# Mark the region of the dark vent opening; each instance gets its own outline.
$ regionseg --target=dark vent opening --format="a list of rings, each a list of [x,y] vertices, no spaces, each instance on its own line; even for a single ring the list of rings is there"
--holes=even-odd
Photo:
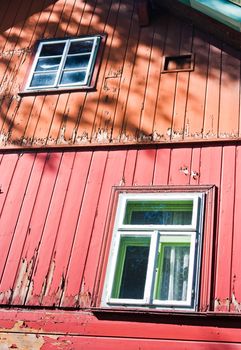
[[[170,72],[185,71],[189,71],[193,70],[194,66],[194,62],[193,55],[191,54],[184,54],[186,55],[172,56],[166,56],[164,61],[164,65],[163,72]]]

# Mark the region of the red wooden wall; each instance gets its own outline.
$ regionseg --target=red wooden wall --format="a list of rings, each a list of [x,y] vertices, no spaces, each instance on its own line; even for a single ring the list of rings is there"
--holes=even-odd
[[[1,181],[0,208],[0,298],[1,304],[35,306],[88,307],[93,304],[99,275],[98,269],[110,205],[112,187],[116,185],[136,186],[153,185],[197,185],[201,184],[217,186],[218,196],[216,207],[216,223],[214,229],[217,236],[217,244],[215,248],[213,290],[212,302],[216,311],[240,311],[241,294],[240,237],[241,183],[238,178],[241,168],[241,145],[216,145],[188,147],[184,146],[177,148],[162,147],[147,149],[106,149],[86,150],[75,152],[64,152],[9,154],[2,154],[0,166]]]
[[[139,28],[138,21],[133,0],[97,0],[38,0],[10,0],[1,4],[0,23],[0,105],[0,140],[2,146],[38,146],[62,144],[73,144],[133,142],[170,141],[196,139],[235,138],[240,137],[240,54],[223,43],[201,32],[191,25],[181,21],[165,12],[153,15],[149,27]],[[95,92],[76,92],[57,94],[18,95],[31,59],[35,41],[39,39],[100,33],[108,34]],[[190,52],[195,53],[195,68],[193,72],[185,72],[161,74],[165,54],[172,55]]]

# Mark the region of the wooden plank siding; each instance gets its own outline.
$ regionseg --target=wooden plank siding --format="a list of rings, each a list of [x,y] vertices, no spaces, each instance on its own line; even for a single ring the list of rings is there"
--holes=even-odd
[[[1,242],[0,249],[0,303],[6,305],[11,305],[79,307],[90,307],[98,295],[99,276],[102,252],[105,245],[106,227],[110,211],[113,186],[160,186],[215,185],[217,189],[217,197],[215,205],[214,250],[213,266],[214,277],[213,281],[206,281],[208,290],[212,288],[211,310],[220,311],[240,311],[241,279],[241,272],[239,268],[239,223],[240,189],[239,173],[240,165],[240,146],[234,145],[191,146],[143,148],[100,149],[92,150],[39,153],[8,154],[3,152],[0,167],[1,200],[0,233]]]
[[[208,140],[240,137],[240,53],[229,47],[222,42],[196,29],[194,25],[184,22],[163,10],[152,15],[149,27],[139,28],[134,1],[100,1],[48,0],[16,2],[12,0],[2,6],[0,32],[1,41],[0,56],[0,143],[1,147],[29,147],[50,145],[78,145],[112,143],[168,142],[188,140]],[[100,33],[106,33],[107,37],[95,90],[87,92],[43,93],[29,95],[19,95],[30,64],[36,41],[45,38],[58,38]],[[192,72],[161,73],[165,56],[182,54],[189,52],[195,54],[195,66]]]

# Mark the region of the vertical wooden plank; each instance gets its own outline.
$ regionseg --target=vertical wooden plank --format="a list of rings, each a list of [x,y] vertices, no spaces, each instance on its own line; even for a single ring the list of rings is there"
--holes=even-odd
[[[17,272],[23,247],[26,237],[30,233],[28,225],[30,220],[39,186],[41,180],[42,174],[44,167],[46,158],[46,154],[37,154],[34,163],[26,190],[21,209],[16,226],[14,232],[12,243],[10,248],[7,261],[3,271],[0,287],[1,292],[0,296],[0,300],[2,304],[7,304],[10,302],[13,290],[14,281],[16,277]]]
[[[220,108],[219,133],[219,137],[237,137],[239,134],[239,126],[240,92],[240,54],[234,51],[224,47],[222,54],[222,67],[221,80],[220,103]]]
[[[139,186],[148,185],[152,185],[153,179],[154,166],[155,162],[156,153],[156,149],[144,149],[142,150],[138,150],[137,157],[134,179],[133,181],[134,185],[141,185]]]
[[[51,270],[49,271],[48,278],[49,283],[46,288],[41,303],[42,305],[47,306],[59,305],[66,279],[66,272],[76,229],[76,227],[82,202],[91,160],[92,156],[92,151],[87,152],[79,152],[77,153],[74,161],[73,168],[69,185],[59,226],[53,253],[52,256],[52,260],[55,264],[55,269]],[[50,277],[50,271],[51,271],[52,275]]]
[[[108,154],[107,151],[99,151],[94,153],[89,172],[84,195],[74,240],[68,265],[65,288],[61,304],[63,306],[74,306],[78,305],[79,299],[79,290],[81,289],[83,292],[81,297],[87,301],[89,298],[89,291],[85,289],[83,278],[83,274],[86,256],[89,246],[95,218],[97,214],[97,205],[102,184],[106,163],[106,159]]]
[[[36,96],[29,96],[27,99],[26,96],[22,99],[20,107],[23,105],[22,109],[28,109],[25,113],[21,110],[18,110],[13,117],[14,127],[11,134],[11,141],[16,140],[16,142],[21,143],[22,140],[24,144],[33,144],[33,137],[36,127],[38,120],[38,116],[36,119],[36,115],[35,111],[37,111],[37,117],[41,112],[42,106],[45,100],[45,95]],[[34,29],[32,36],[25,36],[27,43],[27,45],[32,46],[33,42],[38,39],[43,38],[46,34],[46,28],[51,15],[54,4],[49,4],[47,0],[45,0],[43,4],[43,8],[35,24]],[[26,69],[30,63],[29,61],[30,57],[26,62]],[[37,144],[43,141],[39,139],[35,140]],[[21,124],[21,129],[16,127]],[[24,67],[20,70],[25,72]]]
[[[156,185],[167,185],[168,183],[169,173],[170,167],[170,163],[171,149],[169,148],[158,148],[157,151],[155,166],[154,177],[153,184]]]
[[[14,0],[8,2],[9,5],[7,11],[5,12],[3,17],[1,21],[1,29],[2,27],[0,38],[1,45],[0,47],[0,51],[4,50],[6,45],[9,43],[9,39],[11,32],[12,29],[16,20],[17,15],[22,6],[21,7],[22,3],[20,0],[12,1]]]
[[[195,52],[195,68],[193,72],[191,72],[190,76],[188,96],[186,116],[185,123],[185,134],[186,138],[203,138],[203,131],[204,111],[206,92],[207,77],[208,61],[209,49],[208,36],[204,35],[199,32],[196,32],[194,37],[193,46],[193,52]]]
[[[176,88],[174,104],[173,117],[171,129],[171,139],[176,140],[184,138],[184,124],[186,111],[189,81],[190,77],[190,72],[178,72],[177,75]],[[178,53],[183,54],[191,53],[192,51],[193,29],[190,25],[182,23],[181,32],[180,49]]]
[[[43,175],[38,190],[38,192],[30,220],[27,227],[28,233],[24,245],[20,261],[19,262],[18,270],[16,278],[14,282],[12,304],[17,305],[22,305],[24,302],[32,276],[33,268],[35,267],[36,259],[38,255],[39,244],[41,243],[43,229],[48,211],[58,170],[62,155],[61,153],[52,153],[47,155]]]
[[[205,138],[212,138],[217,137],[218,126],[219,120],[220,92],[220,87],[221,65],[221,50],[215,45],[215,41],[214,44],[210,44],[209,63],[208,67],[207,88],[205,107],[204,125],[203,136]]]
[[[0,235],[1,242],[0,249],[0,276],[2,274],[6,261],[12,242],[13,235],[16,223],[22,206],[22,202],[25,194],[25,187],[27,186],[34,161],[34,155],[30,154],[25,154],[20,156],[19,156],[17,164],[11,184],[2,213],[0,220],[0,228],[1,226]]]
[[[128,29],[128,32],[126,32],[126,43],[124,40],[123,45],[127,44],[126,45],[126,50],[119,89],[118,101],[117,103],[113,125],[112,138],[113,142],[117,142],[121,140],[126,141],[126,134],[121,135],[122,131],[127,102],[132,75],[138,42],[139,32],[139,27],[137,19],[133,14],[133,6],[134,5],[130,4],[127,9],[131,12],[131,20],[128,28],[126,25],[126,29]]]
[[[190,180],[190,171],[191,165],[192,149],[190,148],[175,148],[171,150],[170,170],[168,184],[171,185],[185,185],[189,184]]]
[[[162,67],[161,62],[163,52],[164,40],[166,32],[166,21],[159,20],[159,17],[153,25],[154,28],[149,67],[148,71],[148,75],[146,83],[145,94],[143,102],[143,109],[141,115],[139,135],[139,141],[145,140],[149,141],[155,140],[156,130],[153,130],[155,110],[156,110],[157,96],[157,92],[159,88]]]
[[[44,145],[47,143],[50,126],[52,121],[59,97],[59,94],[54,95],[46,95],[45,99],[43,100],[43,104],[40,115],[33,133],[30,137],[33,138],[36,143],[40,145]],[[69,11],[64,12],[67,0],[60,0],[55,2],[51,13],[48,22],[45,33],[45,37],[55,38],[56,37],[62,37],[66,34],[65,32],[63,23],[66,19],[66,17],[69,18]],[[59,21],[55,20],[57,15],[58,20]]]
[[[232,260],[231,285],[231,303],[232,301],[231,308],[230,312],[240,312],[241,308],[240,306],[241,300],[241,282],[240,259],[240,248],[241,244],[240,225],[241,200],[241,184],[240,180],[241,168],[241,146],[237,146],[236,151],[236,164],[235,181],[234,185],[235,187],[234,210],[233,238],[232,251]]]
[[[200,281],[201,289],[201,293],[200,297],[202,300],[206,300],[206,307],[203,311],[209,309],[214,310],[214,293],[217,277],[216,279],[217,258],[216,260],[217,252],[217,242],[219,227],[220,225],[218,217],[220,209],[220,194],[221,186],[222,158],[223,154],[222,151],[222,147],[218,146],[214,147],[210,145],[202,148],[200,156],[200,168],[199,181],[200,185],[215,185],[217,189],[217,198],[210,198],[214,202],[209,204],[211,207],[215,206],[213,210],[204,214],[207,215],[213,215],[210,221],[213,227],[204,227],[208,231],[204,231],[204,234],[213,230],[213,240],[212,245],[206,246],[205,244],[209,239],[209,237],[204,237],[204,244],[203,249],[207,249],[208,253],[213,247],[213,258],[209,262],[203,255],[205,267],[211,268],[212,274],[209,280]]]
[[[200,166],[201,148],[197,147],[193,147],[192,152],[192,158],[190,172],[190,185],[197,185],[199,184],[200,176]]]
[[[133,3],[126,0],[120,3],[119,8],[116,2],[116,21],[111,43],[110,44],[110,49],[107,60],[106,71],[101,90],[95,122],[95,137],[99,138],[102,134],[107,136],[105,141],[111,139],[111,135],[113,128],[114,117],[120,90],[121,76],[122,78],[124,61],[126,55],[127,43],[130,27],[131,19],[133,12]],[[119,37],[121,32],[121,38]]]
[[[220,197],[219,222],[218,237],[218,246],[217,250],[215,290],[215,311],[229,311],[230,303],[230,299],[231,261],[233,234],[233,221],[234,199],[234,193],[235,189],[234,185],[235,181],[235,154],[236,150],[235,146],[225,146],[223,149],[223,157],[221,178]]]
[[[134,149],[132,151],[132,149],[127,151],[126,160],[123,177],[123,185],[129,186],[133,185],[133,183],[135,171],[136,164],[138,151]]]
[[[122,132],[129,141],[138,139],[144,101],[145,99],[146,87],[150,62],[152,41],[153,41],[153,27],[145,27],[141,29],[139,39],[138,45],[136,53],[135,63],[131,79],[129,93],[126,108],[125,115]]]
[[[69,181],[72,169],[75,153],[68,152],[64,152],[59,169],[51,200],[43,230],[41,241],[38,250],[38,255],[27,297],[27,305],[37,305],[41,304],[41,300],[52,280],[53,272],[58,266],[55,265],[55,260],[53,256],[53,251],[62,214],[67,191],[68,191]]]
[[[97,3],[96,9],[91,20],[89,31],[90,34],[96,33],[105,33],[108,35],[107,37],[101,62],[101,68],[99,71],[98,78],[96,84],[96,91],[91,94],[87,94],[85,99],[81,101],[83,101],[83,109],[81,115],[78,120],[75,127],[76,129],[76,142],[79,143],[88,141],[95,138],[92,142],[96,142],[98,131],[95,127],[95,124],[98,124],[99,118],[97,114],[97,110],[103,85],[106,72],[106,68],[111,46],[112,45],[113,35],[115,29],[117,17],[119,9],[119,1],[112,3],[108,0],[109,1],[102,1],[102,0]],[[68,133],[73,132],[71,128],[68,132]]]
[[[18,158],[18,154],[11,154],[7,155],[4,155],[1,162],[0,167],[0,185],[1,191],[0,198],[0,217],[1,219],[3,207],[8,194],[10,184],[14,175],[16,164],[17,166]]]
[[[154,129],[157,133],[160,140],[169,140],[171,135],[171,131],[173,115],[173,111],[175,98],[176,84],[177,74],[173,72],[171,73],[162,73],[161,78],[160,85],[157,98],[157,105],[155,118]],[[176,55],[179,53],[180,44],[181,36],[181,23],[177,19],[170,16],[168,23],[168,27],[165,44],[164,55],[162,62],[162,69],[164,65],[164,60],[165,56]]]
[[[120,185],[122,182],[123,173],[126,156],[126,150],[121,150],[119,151],[109,151],[105,172],[98,204],[98,211],[95,220],[87,254],[83,277],[79,294],[79,305],[87,307],[90,306],[90,300],[86,300],[85,293],[83,296],[83,291],[89,291],[93,296],[94,292],[94,286],[98,286],[99,283],[98,278],[103,266],[100,266],[100,256],[102,256],[105,246],[105,241],[106,237],[104,236],[106,223],[108,217],[112,188],[114,186]],[[91,302],[93,299],[92,295]]]

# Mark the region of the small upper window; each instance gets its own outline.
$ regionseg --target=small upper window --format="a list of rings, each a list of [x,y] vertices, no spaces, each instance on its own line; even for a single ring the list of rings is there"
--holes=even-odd
[[[92,84],[92,78],[96,61],[96,57],[101,40],[101,36],[94,36],[90,37],[78,38],[73,39],[53,40],[47,40],[40,42],[37,50],[26,86],[25,90],[29,91],[44,90],[50,90],[75,88],[90,87]]]
[[[201,251],[204,202],[204,193],[146,193],[138,194],[122,193],[119,198],[114,230],[102,302],[107,306],[116,305],[143,306],[160,308],[189,309],[196,310],[198,303]]]

